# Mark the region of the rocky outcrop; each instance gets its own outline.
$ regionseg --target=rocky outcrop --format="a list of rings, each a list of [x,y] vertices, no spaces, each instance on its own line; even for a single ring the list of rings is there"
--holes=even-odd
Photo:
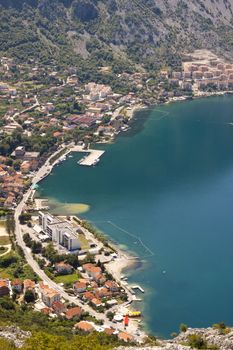
[[[188,337],[193,334],[197,334],[201,336],[202,338],[206,340],[209,345],[213,345],[217,346],[220,350],[232,350],[233,348],[233,328],[230,328],[226,330],[227,334],[221,334],[221,332],[217,329],[212,328],[210,327],[211,328],[195,329],[190,328],[185,332],[181,333],[175,340],[177,343],[181,343],[187,341]]]
[[[3,326],[5,327],[0,327],[0,337],[4,338],[14,343],[17,348],[21,348],[24,344],[28,337],[29,338],[31,335],[31,333],[26,331],[24,331],[19,328],[15,326],[6,326],[8,327]]]
[[[158,346],[147,346],[127,348],[123,347],[118,348],[118,350],[134,350],[138,349],[143,350],[190,350],[195,348],[188,345],[190,340],[190,336],[197,335],[207,343],[207,349],[231,350],[233,350],[233,328],[228,328],[224,330],[215,329],[210,327],[211,328],[194,329],[196,328],[188,328],[186,332],[182,332],[175,338],[171,340],[158,341]]]

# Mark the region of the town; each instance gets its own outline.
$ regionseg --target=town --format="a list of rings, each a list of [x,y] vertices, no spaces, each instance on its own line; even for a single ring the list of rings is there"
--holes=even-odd
[[[125,83],[126,88],[122,90],[101,81],[80,81],[75,66],[61,72],[54,65],[42,66],[37,62],[18,64],[6,57],[0,58],[0,120],[1,124],[0,145],[0,204],[1,208],[0,245],[0,297],[8,297],[21,305],[30,304],[35,311],[42,313],[53,319],[59,317],[73,322],[71,325],[75,332],[104,332],[126,342],[143,342],[145,334],[141,326],[141,311],[134,308],[133,301],[141,301],[133,290],[145,291],[139,286],[130,287],[121,271],[137,260],[137,257],[128,257],[88,223],[76,216],[53,215],[47,202],[36,196],[38,183],[73,152],[81,152],[85,155],[76,166],[96,166],[105,151],[90,149],[91,145],[112,142],[120,132],[127,132],[133,124],[134,112],[146,106],[217,94],[233,93],[233,64],[229,63],[206,50],[198,50],[192,54],[184,55],[182,68],[173,71],[165,67],[154,74],[141,71],[129,73],[125,72],[115,75],[121,86]]]

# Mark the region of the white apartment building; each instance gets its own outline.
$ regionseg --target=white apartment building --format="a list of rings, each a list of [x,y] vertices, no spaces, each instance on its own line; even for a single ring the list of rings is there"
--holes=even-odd
[[[72,251],[80,249],[79,233],[79,229],[75,229],[67,220],[62,220],[48,213],[39,212],[39,224],[42,228],[42,230],[46,235],[47,233],[52,240],[52,241],[56,243],[61,245],[70,251]]]

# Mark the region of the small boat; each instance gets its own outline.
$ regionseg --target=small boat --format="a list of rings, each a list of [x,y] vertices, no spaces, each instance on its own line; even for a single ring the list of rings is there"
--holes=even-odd
[[[141,312],[139,311],[129,311],[129,312],[128,316],[131,317],[140,317],[141,316]]]

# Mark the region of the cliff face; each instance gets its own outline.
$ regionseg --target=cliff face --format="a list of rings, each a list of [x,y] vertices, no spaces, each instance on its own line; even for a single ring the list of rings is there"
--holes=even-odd
[[[92,57],[96,50],[104,50],[103,56],[106,62],[112,59],[111,55],[126,59],[133,63],[142,63],[158,65],[162,62],[175,65],[180,53],[195,48],[209,48],[232,57],[233,51],[233,23],[232,19],[233,9],[233,2],[228,0],[103,0],[0,0],[0,46],[2,53],[8,53],[23,58],[26,49],[26,57],[44,57],[46,50],[49,57],[58,57],[63,55],[63,49],[70,50],[70,54],[83,58]]]

